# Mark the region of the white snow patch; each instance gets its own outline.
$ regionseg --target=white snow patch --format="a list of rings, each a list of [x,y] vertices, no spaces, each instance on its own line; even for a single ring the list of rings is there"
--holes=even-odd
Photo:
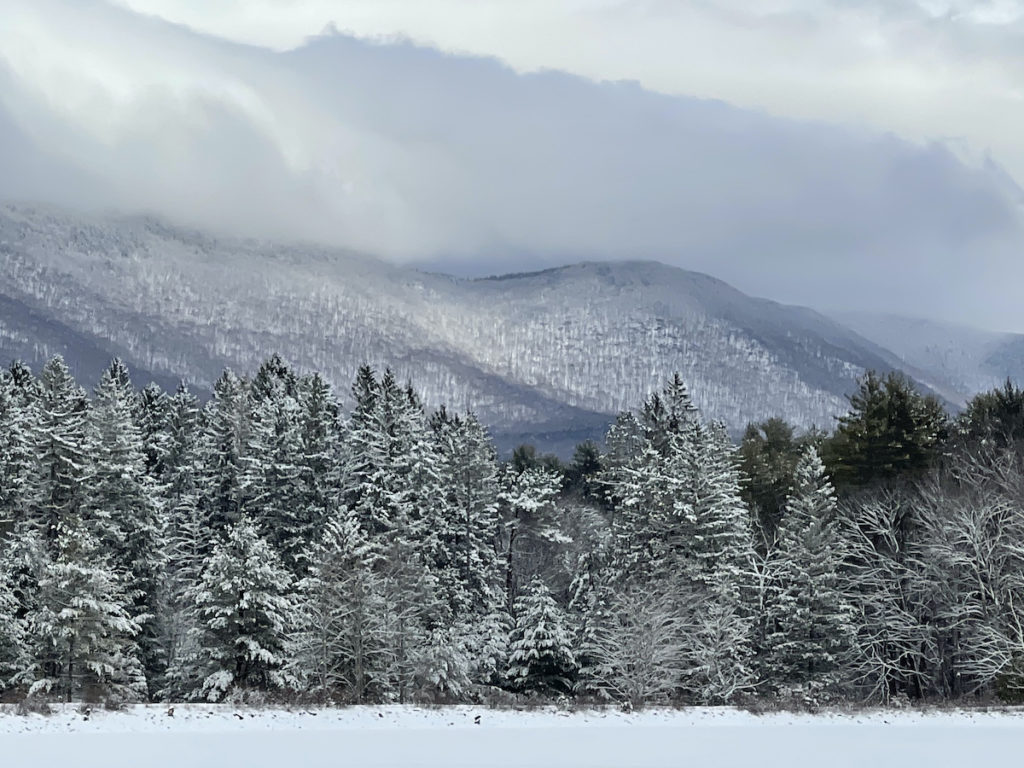
[[[984,764],[998,759],[1006,763],[1024,742],[1024,713],[1018,710],[938,712],[898,711],[811,715],[788,713],[756,715],[729,708],[699,708],[625,713],[613,710],[568,712],[552,709],[513,711],[464,706],[433,709],[408,706],[367,706],[338,709],[248,709],[222,705],[176,705],[171,717],[166,706],[135,706],[119,712],[93,711],[86,717],[77,706],[60,707],[50,716],[0,713],[0,763],[6,768],[73,765],[77,768],[158,768],[326,766],[402,766],[487,768],[519,766],[600,767],[656,766],[819,767],[825,758],[830,768]]]

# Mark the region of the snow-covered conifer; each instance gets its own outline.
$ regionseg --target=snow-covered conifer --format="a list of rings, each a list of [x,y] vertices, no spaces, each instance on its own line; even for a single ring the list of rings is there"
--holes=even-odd
[[[86,420],[87,404],[85,392],[75,381],[62,358],[54,356],[44,367],[40,376],[36,411],[30,432],[31,451],[34,456],[34,470],[28,482],[29,510],[32,521],[53,555],[63,527],[77,529],[84,515],[87,498],[90,447]],[[94,532],[100,521],[92,521]]]
[[[463,617],[470,615],[481,617],[493,610],[498,599],[497,584],[499,576],[495,545],[497,534],[497,466],[493,448],[483,427],[472,413],[452,417],[442,408],[432,419],[435,443],[439,454],[439,472],[443,493],[433,502],[439,506],[435,516],[439,546],[435,561],[440,589],[449,602],[453,615]]]
[[[763,663],[766,676],[774,687],[798,689],[804,696],[835,689],[848,669],[853,637],[853,609],[847,593],[851,587],[844,577],[844,543],[837,529],[835,496],[821,460],[813,447],[808,447],[797,465],[794,490],[786,505],[775,545],[770,549],[767,560],[768,586],[765,615],[766,636]]]
[[[501,474],[498,498],[502,527],[502,555],[505,562],[504,575],[506,602],[511,612],[515,612],[521,584],[533,580],[556,547],[570,541],[561,530],[557,500],[562,480],[558,474],[543,468],[529,468],[517,473],[512,465],[507,465]]]
[[[289,572],[299,574],[298,558],[310,543],[311,529],[301,495],[300,481],[303,457],[300,419],[301,411],[294,387],[295,376],[280,359],[275,357],[262,366],[253,383],[247,448],[241,462],[243,467],[242,492],[245,508],[273,549],[278,553]]]
[[[507,678],[510,685],[516,690],[568,694],[572,690],[578,666],[572,650],[572,637],[566,625],[566,619],[547,587],[538,578],[529,584],[525,593],[518,601],[515,625],[511,638]]]
[[[225,536],[230,527],[240,520],[244,501],[243,459],[247,453],[249,422],[245,384],[231,371],[227,369],[214,385],[213,397],[203,410],[201,433],[198,448],[202,473],[199,484],[200,494],[199,500],[201,511],[211,532],[218,537]]]
[[[29,692],[60,697],[66,700],[138,699],[146,695],[146,680],[134,638],[140,632],[127,607],[129,600],[118,577],[108,564],[99,542],[81,518],[66,518],[59,526],[58,535],[47,551],[38,558],[37,591],[32,609],[24,619],[29,640],[28,667],[20,676],[21,681],[30,683]]]
[[[284,688],[289,680],[285,673],[287,634],[294,607],[290,596],[291,580],[276,554],[260,536],[254,524],[243,518],[230,528],[226,539],[216,547],[204,570],[201,582],[193,594],[199,623],[191,664],[198,680],[191,696],[213,701],[222,699],[229,691],[270,690]]]
[[[298,605],[290,647],[292,673],[304,683],[309,691],[325,702],[362,702],[381,695],[387,689],[388,641],[384,624],[384,593],[381,577],[373,570],[374,554],[353,514],[346,510],[330,517],[326,523],[321,539],[315,543],[306,559],[311,563],[309,573],[298,585]]]
[[[91,433],[91,463],[87,505],[91,516],[104,522],[102,534],[110,538],[101,542],[115,569],[124,576],[123,586],[129,600],[128,613],[139,629],[137,640],[151,693],[155,695],[164,666],[158,626],[160,586],[164,555],[155,485],[146,473],[146,462],[141,431],[135,420],[137,395],[132,387],[127,369],[121,361],[115,359],[102,375],[90,405],[89,422]]]

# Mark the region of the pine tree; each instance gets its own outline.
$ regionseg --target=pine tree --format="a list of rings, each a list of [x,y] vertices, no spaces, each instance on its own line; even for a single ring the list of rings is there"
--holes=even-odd
[[[167,671],[163,696],[180,697],[187,692],[191,676],[183,664],[196,651],[188,646],[195,638],[198,619],[191,597],[193,591],[199,584],[203,568],[211,547],[211,536],[199,508],[198,478],[200,474],[198,449],[199,433],[199,411],[197,398],[182,384],[169,400],[166,427],[165,451],[158,485],[164,521],[162,533],[166,554],[161,596],[161,639]]]
[[[18,599],[16,580],[16,565],[12,550],[13,543],[0,539],[0,697],[13,684],[16,676],[24,670],[27,664],[27,642],[24,619],[21,613],[21,605]]]
[[[301,451],[299,483],[299,508],[303,510],[303,515],[297,522],[298,539],[302,541],[307,551],[320,537],[330,514],[340,503],[341,470],[340,449],[341,435],[338,406],[330,387],[320,375],[314,374],[302,380],[300,387],[300,429]],[[298,542],[293,542],[292,546],[299,552]],[[296,565],[301,567],[309,564],[304,562]]]
[[[572,650],[572,638],[565,625],[565,618],[548,589],[539,579],[534,579],[517,605],[515,627],[511,636],[509,665],[507,675],[508,683],[516,690],[566,694],[572,691],[577,668],[575,657]]]
[[[616,581],[641,581],[666,568],[670,542],[679,538],[674,519],[677,498],[681,493],[677,486],[678,480],[667,465],[663,455],[647,438],[641,438],[642,442],[633,449],[637,452],[627,460],[618,462],[603,478],[613,509],[611,525],[611,544],[614,554],[609,565],[612,571],[611,578]]]
[[[43,552],[39,561],[38,588],[34,609],[27,615],[25,623],[29,639],[29,667],[20,677],[31,684],[28,693],[58,696],[67,701],[78,699],[88,701],[137,699],[146,695],[146,680],[134,639],[140,630],[125,607],[129,601],[118,578],[106,562],[99,542],[80,519],[62,521],[50,553]]]
[[[202,469],[199,486],[201,493],[199,499],[201,513],[214,536],[223,538],[232,526],[240,520],[245,499],[243,482],[244,462],[248,443],[249,417],[244,383],[229,369],[215,383],[213,397],[203,410],[201,433],[199,443],[199,465]]]
[[[277,555],[260,536],[255,526],[244,518],[232,526],[225,541],[218,545],[205,567],[200,585],[193,592],[199,622],[195,656],[189,660],[199,678],[191,696],[214,701],[222,699],[229,691],[272,690],[285,687],[289,679],[284,672],[287,631],[295,605],[290,598],[291,580]]]
[[[109,538],[102,542],[115,570],[123,574],[125,591],[130,603],[128,610],[131,620],[140,628],[136,638],[152,696],[159,690],[164,663],[158,620],[164,552],[155,486],[146,473],[146,460],[141,430],[135,420],[138,413],[137,398],[124,363],[115,359],[102,375],[90,407],[89,418],[92,452],[88,505],[90,515],[105,522],[104,528]]]
[[[202,475],[200,450],[199,411],[197,398],[182,384],[169,400],[167,422],[166,450],[162,462],[162,470],[159,480],[159,492],[166,522],[164,534],[168,557],[169,571],[173,579],[194,583],[198,580],[204,560],[210,549],[209,534],[203,523],[199,506],[200,494],[198,486]]]
[[[51,555],[55,553],[58,540],[64,527],[76,528],[85,513],[91,450],[86,424],[87,402],[85,393],[74,380],[62,357],[53,357],[44,367],[40,376],[36,415],[30,431],[30,444],[35,466],[27,488],[32,523],[42,536]],[[93,531],[99,530],[103,521],[97,520],[92,524]]]
[[[695,566],[694,576],[705,583],[713,591],[737,602],[749,601],[752,578],[753,542],[750,515],[742,500],[740,489],[740,477],[734,449],[721,423],[696,429],[697,440],[682,447],[677,454],[679,461],[673,465],[684,485],[676,499],[676,515],[686,522],[680,528],[688,540],[674,542],[677,550]]]
[[[298,585],[299,609],[296,614],[296,631],[291,644],[293,675],[304,681],[310,693],[317,695],[323,703],[349,701],[360,703],[372,697],[379,697],[387,687],[385,676],[388,643],[383,622],[384,606],[382,578],[372,570],[374,555],[353,514],[347,511],[328,519],[321,541],[315,543],[306,559],[311,563],[310,572]]]
[[[814,447],[808,447],[796,468],[794,491],[786,504],[777,542],[768,555],[768,592],[766,616],[766,674],[775,686],[798,689],[802,695],[816,696],[819,692],[833,692],[848,664],[853,640],[853,609],[846,594],[843,576],[844,545],[836,527],[836,499],[822,463]]]
[[[344,483],[346,500],[350,509],[354,511],[372,543],[394,529],[404,527],[410,520],[408,476],[410,458],[402,449],[410,447],[402,432],[400,423],[405,397],[388,370],[378,383],[369,367],[360,370],[353,388],[356,404],[347,428],[347,463]]]
[[[545,559],[556,547],[569,541],[561,530],[556,502],[561,484],[557,474],[541,468],[533,468],[518,472],[509,464],[502,472],[498,500],[503,529],[502,554],[505,561],[505,594],[507,607],[514,615],[518,598],[520,584],[532,580],[540,570]]]
[[[438,547],[434,562],[441,592],[446,596],[453,615],[464,618],[470,616],[481,617],[494,610],[498,599],[496,586],[499,575],[495,544],[497,533],[497,466],[494,452],[484,428],[472,413],[461,416],[451,416],[442,408],[432,419],[434,440],[439,456],[438,471],[444,491],[434,503],[441,502],[436,516]]]
[[[14,377],[6,371],[0,371],[0,538],[13,532],[17,522],[25,517],[29,502],[28,488],[33,468],[30,431],[34,418],[34,403],[16,383]]]
[[[675,617],[686,630],[682,643],[686,665],[678,685],[684,693],[699,701],[725,701],[752,683],[750,661],[758,596],[750,515],[740,495],[740,476],[733,448],[721,424],[704,425],[681,380],[676,376],[662,393],[647,399],[639,418],[621,417],[609,434],[609,453],[603,479],[611,506],[610,557],[606,567],[610,585],[620,591],[630,585],[670,584],[678,599]],[[585,619],[582,626],[590,637],[580,637],[583,644],[592,641],[600,621],[611,617],[597,615],[597,623]],[[595,592],[590,599],[599,600],[601,592]]]
[[[937,398],[920,394],[903,374],[893,372],[883,378],[872,370],[861,379],[857,392],[850,396],[850,412],[841,418],[835,436],[825,446],[828,452],[828,466],[838,486],[842,488],[857,487],[904,477],[920,476],[937,458],[949,431],[948,417]]]
[[[303,505],[300,483],[303,455],[300,419],[301,409],[295,395],[296,377],[280,358],[275,357],[262,366],[252,385],[247,449],[240,462],[244,468],[241,482],[245,508],[271,546],[280,556],[286,568],[295,576],[299,573],[299,556],[310,544],[311,527],[307,520],[308,512]]]
[[[138,427],[143,447],[146,476],[153,482],[157,482],[165,472],[164,463],[168,448],[168,420],[170,416],[170,398],[156,383],[150,383],[133,399],[135,404],[134,419]]]

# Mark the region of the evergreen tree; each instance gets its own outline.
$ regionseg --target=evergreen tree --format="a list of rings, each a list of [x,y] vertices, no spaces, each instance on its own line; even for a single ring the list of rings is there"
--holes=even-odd
[[[204,407],[199,445],[199,466],[203,469],[199,485],[201,492],[199,499],[200,510],[210,531],[217,537],[223,538],[231,527],[241,519],[244,500],[244,460],[248,444],[249,418],[245,384],[231,371],[227,369],[215,384],[212,400]]]
[[[244,518],[230,528],[226,540],[217,546],[204,569],[201,582],[193,594],[199,621],[194,656],[188,661],[199,679],[190,696],[214,701],[222,699],[230,691],[273,690],[285,687],[289,681],[284,671],[287,633],[294,606],[289,596],[291,582],[277,555],[260,536],[255,526]]]
[[[1003,386],[977,395],[970,400],[957,422],[957,430],[962,440],[969,446],[980,446],[988,448],[1013,447],[1019,452],[1024,444],[1024,390],[1014,384],[1011,380],[1007,379]]]
[[[151,383],[141,390],[138,396],[133,398],[135,407],[134,418],[139,430],[143,447],[146,476],[153,482],[157,482],[165,473],[164,462],[168,449],[167,440],[169,439],[168,422],[170,415],[170,398],[157,384]]]
[[[35,465],[27,490],[32,522],[43,538],[50,554],[54,554],[63,528],[77,529],[83,518],[87,495],[91,447],[88,440],[86,394],[74,380],[62,358],[54,357],[45,365],[40,376],[36,415],[30,431],[30,443]],[[93,521],[93,531],[97,530],[103,520]]]
[[[136,422],[136,394],[132,387],[127,368],[116,358],[102,376],[90,406],[91,448],[92,468],[90,472],[88,510],[95,519],[105,521],[104,531],[108,538],[102,542],[115,570],[123,576],[123,585],[129,601],[129,616],[139,629],[137,641],[152,696],[158,690],[164,666],[158,622],[161,574],[163,570],[163,545],[154,484],[146,474],[146,463],[141,431]]]
[[[766,615],[766,674],[775,686],[796,688],[805,696],[834,690],[848,666],[853,637],[853,608],[845,591],[850,588],[843,578],[844,543],[837,530],[835,497],[821,461],[813,447],[808,447],[796,469],[795,488],[786,505],[777,543],[768,556],[769,586]]]
[[[299,571],[299,557],[310,543],[312,533],[307,510],[303,504],[300,482],[303,458],[300,405],[296,397],[295,376],[279,358],[275,357],[263,365],[254,380],[252,387],[247,449],[241,460],[243,468],[241,495],[246,509],[270,545],[280,556],[286,568],[295,576]]]
[[[514,613],[519,593],[519,585],[524,582],[529,583],[538,573],[554,548],[568,541],[560,529],[556,502],[560,486],[560,476],[543,469],[528,469],[519,473],[509,464],[502,473],[498,500],[503,529],[502,552],[505,562],[505,596],[510,612]]]
[[[443,491],[439,499],[444,504],[437,518],[438,548],[434,564],[441,592],[445,595],[454,617],[472,616],[481,617],[495,609],[498,598],[496,587],[499,574],[495,545],[497,533],[497,467],[495,455],[485,429],[471,412],[462,417],[450,415],[442,408],[433,418],[431,424],[439,458],[438,471]]]
[[[407,482],[408,456],[403,455],[404,445],[399,422],[405,398],[390,371],[386,371],[380,382],[375,379],[371,370],[365,367],[360,370],[353,388],[356,405],[350,419],[347,432],[347,461],[344,484],[348,507],[355,511],[361,525],[373,541],[395,528],[404,526],[410,511]]]
[[[577,669],[576,661],[572,649],[572,638],[565,625],[565,618],[548,589],[540,580],[534,579],[518,602],[515,627],[511,636],[509,664],[507,676],[510,685],[517,690],[567,694],[572,691]]]
[[[298,542],[303,542],[307,550],[319,539],[329,515],[340,504],[341,469],[340,452],[341,433],[338,407],[331,388],[320,375],[314,374],[303,380],[300,387],[300,431],[301,449],[298,505],[303,514],[296,522],[297,535],[291,546],[299,551]]]
[[[373,571],[374,555],[353,514],[346,512],[328,519],[321,541],[316,542],[307,558],[311,563],[310,573],[298,585],[299,605],[295,635],[291,645],[294,675],[304,681],[310,692],[326,703],[347,701],[361,703],[371,698],[380,698],[387,689],[386,673],[388,654],[388,643],[384,623],[384,591],[381,577]]]
[[[30,683],[29,693],[57,696],[67,701],[78,699],[87,701],[137,699],[146,695],[146,682],[134,638],[140,630],[125,607],[129,601],[118,578],[106,562],[99,542],[80,518],[67,518],[62,521],[49,552],[41,551],[37,576],[38,589],[33,608],[25,622],[29,644],[29,666],[19,678]]]
[[[808,438],[813,441],[814,437],[798,438],[794,427],[780,418],[772,418],[762,422],[748,425],[740,445],[740,468],[745,479],[742,496],[754,514],[759,550],[764,552],[775,539],[786,501],[792,491],[796,467]]]
[[[34,403],[16,383],[14,377],[6,371],[0,371],[0,539],[13,532],[18,521],[23,519],[27,513],[30,500],[29,489],[33,467],[31,444],[31,428],[35,419]]]
[[[16,566],[12,550],[14,545],[10,542],[0,539],[0,696],[14,684],[15,677],[27,667],[27,640],[25,632],[25,625],[18,596],[15,572]]]
[[[921,395],[904,375],[895,372],[882,377],[870,370],[860,381],[858,391],[850,397],[850,412],[841,418],[835,436],[824,445],[831,475],[838,487],[845,488],[920,476],[938,457],[949,432],[948,417],[936,397]]]
[[[597,480],[603,470],[603,466],[599,448],[593,441],[588,440],[576,446],[572,460],[566,469],[563,489],[566,494],[579,497],[583,501],[599,503],[601,499],[600,487]]]
[[[182,696],[189,684],[189,672],[182,667],[182,660],[190,658],[194,650],[187,647],[195,639],[198,620],[191,598],[193,590],[198,586],[205,560],[211,548],[210,533],[200,512],[198,481],[200,473],[198,448],[199,432],[199,409],[196,397],[182,384],[169,400],[166,427],[165,452],[158,486],[164,520],[162,532],[166,554],[161,596],[161,639],[167,671],[164,696]]]

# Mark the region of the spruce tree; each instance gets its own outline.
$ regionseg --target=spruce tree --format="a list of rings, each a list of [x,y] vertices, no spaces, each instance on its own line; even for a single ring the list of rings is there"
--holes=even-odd
[[[194,604],[191,599],[192,591],[199,583],[203,567],[211,548],[211,536],[199,506],[199,409],[196,397],[182,384],[169,400],[166,427],[165,451],[158,486],[164,521],[162,531],[166,556],[161,596],[161,639],[167,671],[163,696],[182,696],[190,683],[189,671],[183,667],[183,660],[192,657],[189,645],[195,638],[194,630],[198,623]]]
[[[27,640],[25,630],[25,624],[17,592],[15,559],[12,551],[14,543],[0,539],[0,697],[9,688],[13,686],[16,676],[25,669],[27,660]]]
[[[224,538],[232,526],[241,519],[244,500],[244,459],[247,453],[249,424],[248,402],[245,384],[230,370],[226,370],[214,385],[213,397],[204,408],[201,421],[202,425],[198,448],[201,469],[199,502],[201,512],[210,531],[217,538]]]
[[[295,376],[279,358],[273,358],[260,369],[252,386],[247,448],[241,462],[243,469],[241,491],[245,508],[273,549],[278,553],[288,571],[294,575],[299,573],[298,558],[310,542],[310,528],[301,495],[300,481],[303,462],[299,403],[294,395]]]
[[[56,696],[68,701],[79,700],[89,701],[139,699],[146,695],[146,680],[134,639],[139,630],[126,607],[129,602],[119,578],[108,564],[98,540],[80,518],[62,520],[56,539],[38,561],[38,591],[33,609],[26,617],[25,623],[29,644],[29,666],[20,678],[31,683],[28,693]]]
[[[300,432],[301,450],[298,499],[299,508],[303,511],[296,528],[306,550],[320,539],[329,516],[340,505],[341,467],[341,456],[340,452],[341,430],[338,405],[330,386],[319,374],[313,374],[300,381]],[[299,566],[309,565],[304,560]]]
[[[30,444],[35,466],[27,487],[30,516],[33,524],[45,541],[49,554],[54,555],[64,526],[76,527],[82,518],[87,500],[91,449],[87,427],[87,402],[85,392],[75,381],[62,358],[54,356],[44,367],[40,376],[36,413],[30,431]],[[93,520],[93,532],[106,525],[105,520]]]
[[[305,558],[310,564],[309,574],[298,583],[298,609],[295,614],[294,633],[290,646],[292,674],[306,685],[308,690],[324,703],[349,701],[360,703],[381,690],[387,645],[383,624],[383,591],[380,576],[373,571],[374,555],[353,514],[347,510],[328,518],[321,539],[313,544]]]
[[[566,626],[565,618],[547,587],[538,578],[530,583],[524,595],[518,601],[515,626],[511,638],[507,680],[514,690],[561,694],[569,694],[572,690],[577,670],[577,664],[572,649],[572,638]]]
[[[443,492],[434,503],[440,508],[437,518],[439,547],[435,562],[440,588],[448,601],[453,615],[459,617],[482,617],[494,609],[498,601],[497,586],[499,575],[495,547],[497,532],[497,466],[494,452],[484,428],[472,412],[462,416],[450,416],[443,407],[432,419],[434,440],[439,457],[439,473]]]
[[[91,466],[88,502],[89,514],[98,520],[103,520],[107,539],[101,542],[116,571],[123,575],[123,585],[129,601],[128,613],[140,630],[136,638],[152,696],[159,688],[164,665],[159,626],[161,578],[164,554],[156,487],[146,472],[146,457],[141,430],[136,421],[139,410],[127,369],[120,360],[115,359],[102,375],[90,405],[89,424],[91,431]]]
[[[810,696],[834,691],[847,667],[853,639],[853,609],[847,595],[843,575],[844,543],[837,529],[835,496],[821,461],[813,447],[808,447],[796,468],[794,490],[786,504],[777,542],[767,558],[768,590],[766,613],[766,644],[765,674],[776,687],[788,687]]]
[[[260,536],[254,524],[243,518],[230,528],[226,539],[216,547],[204,570],[201,582],[193,593],[199,623],[193,658],[187,659],[198,678],[190,696],[213,701],[220,700],[231,691],[271,691],[286,687],[289,677],[284,673],[287,634],[295,605],[290,597],[291,581],[278,556]]]
[[[153,482],[158,482],[165,472],[164,463],[168,448],[168,420],[170,416],[170,398],[157,384],[151,383],[142,389],[134,399],[135,409],[134,418],[139,430],[143,447],[146,476]]]
[[[0,371],[0,540],[6,535],[12,534],[18,521],[24,518],[28,510],[29,498],[29,487],[33,466],[33,459],[31,443],[31,428],[35,418],[33,402],[16,383],[14,378],[8,371]]]

